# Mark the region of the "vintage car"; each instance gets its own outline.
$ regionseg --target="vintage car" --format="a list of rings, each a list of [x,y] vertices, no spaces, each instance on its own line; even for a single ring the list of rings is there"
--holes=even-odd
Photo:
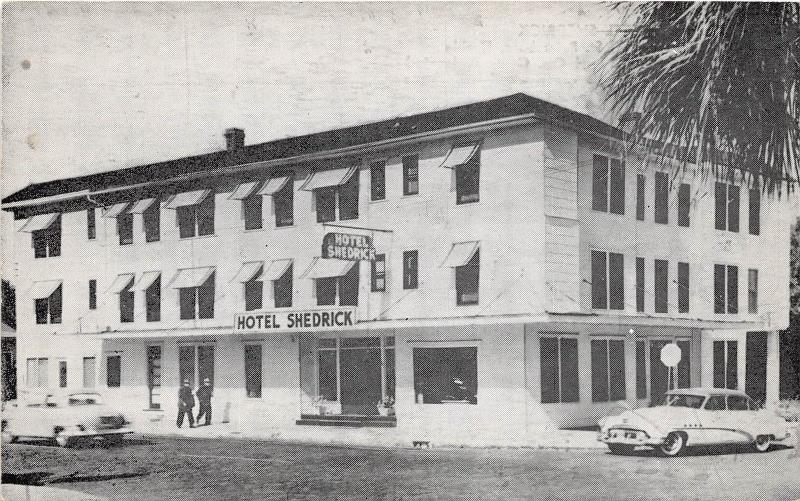
[[[103,403],[101,395],[89,392],[77,392],[64,394],[44,393],[24,393],[21,399],[15,402],[7,402],[2,411],[2,438],[5,443],[11,443],[19,437],[44,438],[53,438],[59,446],[65,447],[82,438],[103,438],[109,442],[119,442],[126,433],[132,433],[127,421],[121,413]]]
[[[611,452],[617,454],[631,453],[636,446],[651,446],[664,455],[673,456],[680,454],[686,446],[743,443],[751,444],[758,452],[767,452],[774,441],[785,440],[789,435],[786,421],[771,411],[763,409],[742,391],[722,389],[692,388],[668,391],[662,405],[625,411],[616,416],[607,416],[598,421],[601,429],[597,439],[608,445]]]

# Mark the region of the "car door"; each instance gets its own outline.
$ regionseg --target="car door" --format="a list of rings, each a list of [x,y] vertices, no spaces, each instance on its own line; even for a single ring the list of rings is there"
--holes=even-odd
[[[698,438],[697,443],[708,444],[720,443],[724,441],[726,432],[724,431],[726,406],[725,395],[710,395],[707,399],[702,409],[698,411],[700,431],[696,434]]]
[[[751,409],[750,399],[744,395],[729,395],[727,399],[728,413],[727,422],[730,433],[730,442],[751,442],[759,433],[758,413]]]

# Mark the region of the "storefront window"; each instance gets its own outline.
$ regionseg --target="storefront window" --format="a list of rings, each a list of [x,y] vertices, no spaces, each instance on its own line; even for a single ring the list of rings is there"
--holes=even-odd
[[[413,353],[415,394],[418,403],[433,404],[460,403],[477,404],[477,347],[454,347],[452,348],[414,348]]]
[[[541,389],[541,403],[556,403],[579,402],[578,346],[576,337],[541,337],[540,342]]]

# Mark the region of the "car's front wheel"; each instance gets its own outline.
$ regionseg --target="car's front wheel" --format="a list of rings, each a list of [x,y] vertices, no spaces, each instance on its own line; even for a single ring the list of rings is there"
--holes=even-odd
[[[607,444],[611,453],[617,455],[630,455],[634,450],[634,446],[622,444]]]
[[[670,457],[679,455],[684,450],[686,442],[685,436],[682,433],[670,432],[664,441],[659,447],[659,451],[664,455]]]
[[[758,452],[768,452],[771,446],[771,436],[767,435],[759,435],[753,443],[754,448]]]

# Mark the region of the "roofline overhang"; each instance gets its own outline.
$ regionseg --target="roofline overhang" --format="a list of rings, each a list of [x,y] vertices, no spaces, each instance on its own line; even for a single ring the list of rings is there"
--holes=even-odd
[[[314,161],[334,159],[357,154],[372,150],[387,149],[428,140],[444,138],[468,132],[486,132],[508,127],[538,123],[551,123],[575,132],[621,143],[623,139],[590,130],[581,130],[572,124],[542,116],[536,113],[528,113],[521,115],[450,127],[433,131],[413,134],[401,137],[366,143],[347,147],[243,164],[191,173],[177,177],[99,190],[87,190],[2,204],[1,210],[24,208],[50,203],[81,199],[90,196],[108,194],[157,186],[173,184],[177,182],[188,181],[210,177],[264,169]],[[106,174],[113,172],[107,170]]]
[[[619,327],[666,327],[709,330],[738,330],[742,331],[765,330],[777,330],[773,327],[767,328],[762,322],[726,321],[665,317],[581,314],[571,313],[541,313],[539,314],[517,314],[486,316],[440,317],[409,319],[395,319],[364,321],[358,321],[354,326],[339,332],[390,330],[409,328],[428,328],[521,324],[545,324],[564,323],[584,325],[599,325]],[[235,332],[233,325],[220,326],[160,329],[137,329],[75,333],[80,335],[95,336],[105,339],[150,338],[186,338],[224,335],[250,337],[277,335],[297,335],[301,332],[283,331],[273,333],[255,332]]]

